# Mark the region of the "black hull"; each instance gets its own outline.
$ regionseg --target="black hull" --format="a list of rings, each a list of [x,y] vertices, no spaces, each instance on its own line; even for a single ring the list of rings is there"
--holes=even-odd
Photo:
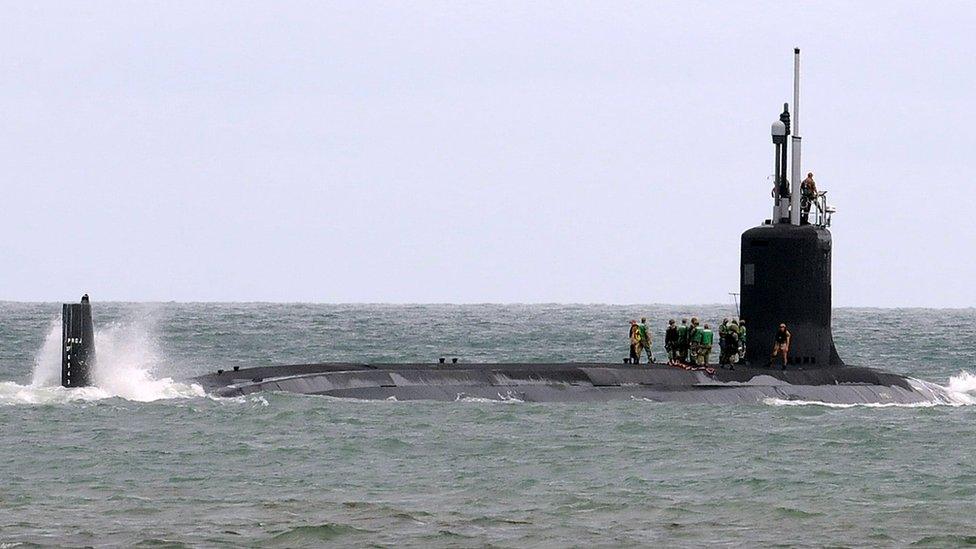
[[[352,364],[324,363],[246,369],[210,374],[193,379],[212,394],[224,397],[241,396],[264,391],[274,391],[368,400],[429,400],[450,401],[467,399],[516,400],[531,402],[592,402],[633,399],[646,399],[651,401],[724,404],[759,404],[771,399],[848,404],[914,404],[938,400],[942,395],[903,376],[863,367],[839,367],[786,371],[738,366],[733,370],[718,370],[713,374],[662,365],[625,365],[569,363],[559,364],[468,364],[446,365],[416,364]]]

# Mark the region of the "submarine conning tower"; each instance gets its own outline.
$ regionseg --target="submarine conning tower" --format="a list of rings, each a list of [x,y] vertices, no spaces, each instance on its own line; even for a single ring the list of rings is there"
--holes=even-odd
[[[773,216],[762,225],[748,230],[742,234],[740,272],[741,316],[746,322],[748,334],[745,362],[760,366],[767,364],[778,326],[784,322],[793,336],[788,357],[790,364],[810,368],[844,365],[834,346],[831,328],[831,263],[832,241],[829,229],[831,212],[822,194],[811,200],[809,206],[801,205],[800,137],[799,132],[799,48],[794,50],[794,95],[791,133],[791,117],[787,106],[772,126],[772,137],[775,148],[775,179],[773,189]],[[787,145],[792,149],[790,181],[786,178]],[[809,208],[811,220],[801,214],[801,209]]]
[[[81,303],[64,303],[62,309],[62,356],[61,385],[65,387],[82,387],[91,385],[92,379],[92,370],[95,359],[94,332],[91,308],[89,298],[86,293],[81,299]]]

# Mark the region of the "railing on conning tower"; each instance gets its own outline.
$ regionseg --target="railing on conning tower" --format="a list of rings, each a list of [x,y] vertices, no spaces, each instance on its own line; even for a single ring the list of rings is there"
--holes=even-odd
[[[801,202],[801,219],[806,219],[805,224],[811,224],[823,228],[830,228],[832,215],[836,212],[836,209],[828,205],[827,198],[827,191],[817,192],[817,194],[812,200],[804,196]],[[805,213],[809,208],[809,214]],[[809,207],[807,202],[810,202]]]

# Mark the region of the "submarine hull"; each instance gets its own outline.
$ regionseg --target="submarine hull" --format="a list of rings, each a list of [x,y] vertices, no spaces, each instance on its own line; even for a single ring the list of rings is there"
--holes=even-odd
[[[666,402],[725,404],[758,404],[773,399],[791,401],[811,401],[838,404],[911,404],[936,401],[946,397],[910,378],[869,368],[848,366],[807,370],[777,370],[736,366],[736,370],[717,370],[714,374],[659,364],[643,365],[625,365],[590,363],[538,364],[477,364],[432,366],[428,364],[352,364],[325,363],[244,369],[206,375],[194,379],[212,393],[224,397],[236,397],[264,391],[284,392],[368,400],[427,400],[450,401],[470,399],[511,400],[530,402],[592,402],[635,399]]]

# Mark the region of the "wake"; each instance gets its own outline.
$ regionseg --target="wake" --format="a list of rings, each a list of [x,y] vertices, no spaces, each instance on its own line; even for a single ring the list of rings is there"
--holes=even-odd
[[[148,329],[144,325],[112,323],[95,331],[97,361],[93,370],[93,386],[67,389],[60,385],[61,365],[61,317],[53,320],[43,344],[35,356],[31,382],[27,385],[10,382],[0,382],[0,405],[33,404],[56,404],[80,401],[88,402],[111,398],[119,398],[140,402],[151,402],[156,400],[201,397],[207,395],[200,385],[177,382],[169,377],[156,378],[153,374],[162,369],[163,363]]]
[[[764,399],[764,404],[775,406],[820,406],[834,408],[928,408],[939,406],[970,406],[976,404],[976,375],[964,370],[957,375],[950,377],[947,385],[940,385],[936,383],[914,378],[909,378],[909,382],[915,390],[923,394],[927,400],[914,403],[870,403],[844,404],[819,401],[791,400],[774,398]]]

